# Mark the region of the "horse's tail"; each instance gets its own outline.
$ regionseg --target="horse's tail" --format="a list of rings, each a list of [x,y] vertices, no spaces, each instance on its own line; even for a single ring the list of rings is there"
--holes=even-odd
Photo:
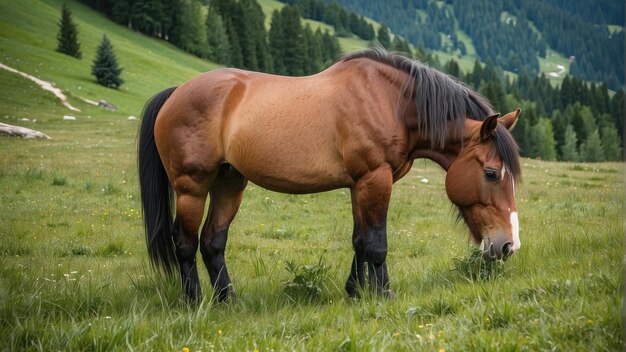
[[[150,99],[143,109],[141,125],[138,136],[138,169],[142,207],[148,253],[154,267],[163,269],[167,274],[172,274],[177,264],[172,233],[173,224],[172,213],[172,189],[155,143],[154,132],[154,126],[157,115],[162,106],[176,88],[172,87],[164,90]]]

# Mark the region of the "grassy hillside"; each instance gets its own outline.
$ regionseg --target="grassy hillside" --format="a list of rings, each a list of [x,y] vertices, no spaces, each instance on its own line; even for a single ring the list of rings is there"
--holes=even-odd
[[[126,28],[115,24],[76,1],[36,0],[26,0],[15,2],[4,2],[0,14],[0,62],[44,80],[55,82],[56,86],[70,95],[72,104],[85,108],[87,112],[97,114],[74,97],[79,96],[93,100],[106,99],[119,107],[120,114],[138,115],[147,98],[163,88],[182,83],[200,72],[211,70],[219,66],[191,56],[164,42],[141,35]],[[97,46],[105,32],[112,42],[120,65],[123,69],[122,78],[127,82],[118,90],[113,90],[97,85],[89,72]],[[56,52],[56,37],[61,6],[64,2],[68,4],[73,13],[74,20],[78,27],[83,59],[78,60]]]
[[[84,109],[73,122],[60,120],[68,111],[50,94],[17,75],[0,70],[3,93],[0,97],[0,121],[39,129],[55,139],[42,141],[0,137],[0,350],[131,350],[252,351],[315,350],[367,351],[564,350],[619,350],[622,338],[620,315],[624,200],[623,163],[580,164],[523,160],[524,183],[517,190],[522,248],[513,258],[488,272],[494,275],[486,280],[472,280],[467,270],[470,254],[465,227],[455,223],[453,211],[445,195],[443,170],[429,162],[416,161],[414,169],[394,187],[389,215],[389,270],[391,283],[398,296],[395,301],[349,300],[342,289],[351,263],[351,216],[348,190],[301,196],[276,194],[250,184],[246,191],[243,204],[232,228],[226,254],[238,298],[228,305],[212,306],[207,299],[197,308],[181,303],[177,283],[168,281],[150,271],[143,236],[135,160],[136,121],[126,121],[126,115],[137,115],[146,99],[158,90],[181,83],[197,73],[217,67],[159,41],[145,37],[111,23],[75,1],[68,1],[80,30],[84,59],[79,61],[54,52],[56,29],[61,1],[25,0],[0,4],[0,62],[50,81],[69,93],[72,104]],[[88,72],[95,49],[104,31],[112,39],[127,81],[118,92],[97,86]],[[301,294],[287,295],[283,288],[296,277],[285,268],[290,261],[307,274],[307,266],[321,264],[326,268],[311,279],[323,294],[309,301]],[[76,96],[94,99],[104,98],[121,107],[117,114],[83,104]],[[205,294],[211,290],[205,268],[199,269]]]

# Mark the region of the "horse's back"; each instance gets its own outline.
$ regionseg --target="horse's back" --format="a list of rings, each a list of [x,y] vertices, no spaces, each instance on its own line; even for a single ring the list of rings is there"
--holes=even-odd
[[[305,77],[285,77],[232,69],[220,69],[200,75],[179,87],[161,109],[155,130],[159,151],[169,155],[164,158],[177,165],[171,166],[182,170],[190,168],[209,173],[223,162],[231,164],[251,181],[272,190],[294,193],[316,192],[350,185],[351,180],[347,173],[342,157],[341,137],[337,125],[342,113],[337,95],[337,84],[332,75],[321,74]]]

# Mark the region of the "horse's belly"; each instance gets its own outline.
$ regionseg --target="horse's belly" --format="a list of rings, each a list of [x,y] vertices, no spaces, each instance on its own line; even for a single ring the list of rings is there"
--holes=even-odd
[[[317,138],[313,141],[303,136],[284,136],[279,133],[274,135],[262,132],[256,132],[253,138],[238,137],[230,143],[226,153],[226,161],[231,164],[252,182],[262,187],[275,191],[287,193],[311,193],[351,186],[351,181],[340,155],[336,152],[334,144],[324,138]]]

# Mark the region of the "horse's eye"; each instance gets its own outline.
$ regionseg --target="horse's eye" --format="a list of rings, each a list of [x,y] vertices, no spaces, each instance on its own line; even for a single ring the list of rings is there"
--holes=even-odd
[[[495,182],[499,181],[498,175],[496,170],[486,169],[484,172],[486,179],[490,181]]]

